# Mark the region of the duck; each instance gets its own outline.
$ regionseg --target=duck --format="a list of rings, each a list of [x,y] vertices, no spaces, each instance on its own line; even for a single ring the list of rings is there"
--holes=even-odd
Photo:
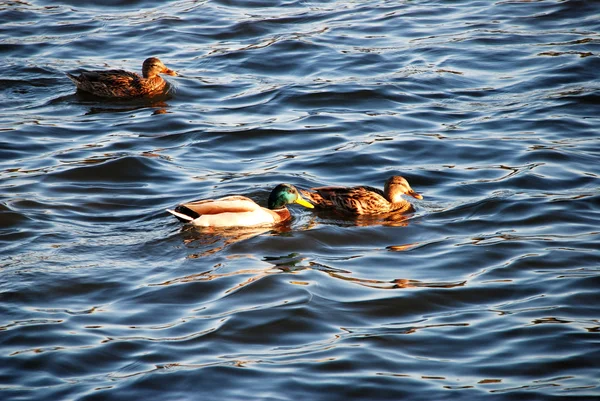
[[[292,185],[283,183],[276,186],[269,195],[267,208],[260,206],[248,197],[236,195],[213,200],[209,199],[180,204],[173,210],[166,210],[185,223],[202,227],[218,227],[222,228],[233,227],[273,226],[291,219],[291,215],[286,205],[294,203],[299,204],[307,208],[313,208],[313,205],[301,197],[297,189]]]
[[[408,195],[420,200],[423,196],[415,192],[410,186],[407,180],[401,176],[392,176],[385,181],[384,190],[368,186],[342,187],[323,187],[311,188],[311,191],[301,190],[301,194],[318,208],[325,209],[330,209],[354,215],[375,215],[387,213],[404,213],[414,211],[412,204],[407,200],[402,197],[402,195]]]
[[[168,83],[158,74],[164,74],[172,76],[177,76],[176,72],[168,68],[157,57],[150,57],[143,62],[142,69],[142,76],[136,73],[123,70],[84,71],[78,76],[66,73],[67,77],[76,85],[77,89],[100,97],[118,99],[124,99],[158,94],[164,91]]]

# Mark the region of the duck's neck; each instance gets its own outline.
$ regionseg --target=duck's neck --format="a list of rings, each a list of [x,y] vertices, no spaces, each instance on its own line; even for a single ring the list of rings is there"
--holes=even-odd
[[[396,203],[391,202],[390,205],[390,211],[399,212],[407,212],[413,210],[411,203],[406,200],[402,199],[398,202],[394,202]]]
[[[159,82],[163,81],[162,77],[159,75],[154,75],[152,76],[144,76],[143,78],[148,81],[152,82],[157,81],[155,82]]]
[[[149,78],[145,78],[144,80],[145,82],[145,86],[151,91],[159,91],[163,89],[166,84],[166,82],[161,76],[157,75],[156,75]]]

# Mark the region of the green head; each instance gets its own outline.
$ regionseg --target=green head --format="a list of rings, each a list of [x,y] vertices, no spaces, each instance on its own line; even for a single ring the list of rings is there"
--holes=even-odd
[[[295,187],[289,184],[280,184],[274,188],[271,193],[268,200],[268,208],[272,210],[281,208],[288,204],[297,203],[308,208],[314,208],[314,206],[302,198]]]

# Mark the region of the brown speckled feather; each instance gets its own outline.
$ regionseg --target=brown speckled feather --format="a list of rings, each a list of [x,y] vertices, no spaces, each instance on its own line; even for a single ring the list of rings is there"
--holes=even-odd
[[[135,73],[122,70],[110,70],[106,71],[84,71],[78,77],[70,74],[66,74],[75,84],[79,90],[91,93],[97,96],[119,98],[127,98],[144,96],[162,91],[166,85],[166,81],[159,76],[149,79],[145,79]]]
[[[395,175],[386,181],[386,189],[387,193],[377,188],[367,186],[345,187],[323,187],[313,188],[309,191],[301,190],[302,195],[319,208],[332,209],[356,215],[373,215],[377,214],[407,212],[414,210],[410,202],[402,198],[401,194],[406,194],[414,197],[418,199],[422,199],[421,195],[414,193],[404,178]]]
[[[382,191],[376,188],[365,186],[360,186],[351,188],[329,187],[312,188],[316,192],[300,191],[306,198],[318,207],[325,208],[331,208],[357,215],[387,213],[397,211],[407,211],[412,208],[409,202],[405,201],[397,203],[391,203],[385,197]]]
[[[170,75],[176,75],[176,73],[166,67],[156,58],[150,58],[145,61],[143,66],[144,76],[140,76],[139,74],[123,70],[87,71],[81,72],[79,76],[67,73],[66,74],[75,84],[79,90],[87,92],[101,97],[110,98],[130,98],[153,95],[164,91],[168,83],[158,74],[162,73]]]

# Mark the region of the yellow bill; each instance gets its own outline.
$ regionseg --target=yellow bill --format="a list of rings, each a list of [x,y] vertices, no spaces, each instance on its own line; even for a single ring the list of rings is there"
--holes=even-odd
[[[310,203],[301,197],[299,195],[298,197],[294,202],[299,204],[307,208],[309,208],[311,209],[315,207]]]

